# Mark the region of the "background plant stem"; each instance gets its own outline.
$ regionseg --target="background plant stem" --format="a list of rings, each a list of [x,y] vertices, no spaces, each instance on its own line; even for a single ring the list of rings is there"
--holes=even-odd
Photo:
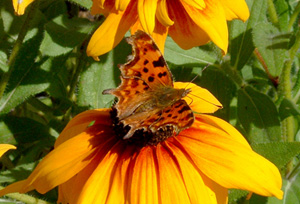
[[[26,18],[23,25],[22,26],[17,39],[15,43],[10,56],[7,63],[9,70],[2,75],[0,82],[0,99],[1,99],[5,90],[11,74],[13,71],[14,67],[14,63],[22,45],[24,39],[26,35],[29,28],[30,28],[31,22],[35,15],[37,7],[38,7],[39,1],[37,0],[31,5],[30,9],[27,14]]]

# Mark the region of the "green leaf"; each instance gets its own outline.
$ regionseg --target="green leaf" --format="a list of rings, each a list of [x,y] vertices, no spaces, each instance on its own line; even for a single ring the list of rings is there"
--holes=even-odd
[[[283,182],[283,186],[284,196],[282,200],[278,202],[274,202],[274,203],[279,204],[283,203],[284,204],[289,204],[300,203],[300,184],[299,186],[300,180],[300,169],[299,167],[300,165],[298,164],[296,169],[293,171],[292,176],[290,176],[288,180],[284,179]],[[273,204],[273,202],[270,202],[269,203],[269,204]]]
[[[70,1],[75,3],[79,5],[88,9],[90,9],[92,6],[93,2],[89,0],[70,0]]]
[[[255,143],[251,145],[254,151],[258,153],[266,158],[276,165],[279,169],[283,167],[296,156],[300,153],[300,142],[272,142],[270,143]]]
[[[43,40],[41,45],[40,50],[44,55],[53,56],[58,56],[69,52],[74,49],[74,47],[81,45],[84,40],[88,37],[88,33],[92,31],[95,25],[90,22],[86,19],[78,18],[73,18],[69,19],[66,15],[62,15],[45,24],[45,36]]]
[[[170,37],[167,37],[167,38],[165,46],[165,52],[164,56],[166,61],[173,63],[177,65],[194,66],[195,64],[198,65],[202,64],[203,65],[212,64],[216,63],[217,59],[221,58],[220,57],[217,53],[217,51],[215,51],[208,45],[200,47],[202,48],[196,47],[188,50],[184,50],[177,45]]]
[[[236,87],[233,81],[227,76],[226,76],[224,72],[217,69],[210,68],[208,67],[203,73],[200,79],[200,81],[199,85],[204,88],[208,89],[221,103],[223,105],[223,109],[218,110],[215,114],[223,119],[227,121],[229,121],[230,115],[229,116],[230,110],[230,103],[235,94],[236,90]]]
[[[300,115],[300,112],[297,106],[294,102],[290,100],[285,98],[286,99],[283,99],[280,105],[279,109],[279,113],[281,120],[282,120],[292,115],[294,116],[299,115]]]
[[[229,50],[231,57],[231,65],[238,69],[242,69],[249,59],[253,52],[254,46],[252,40],[252,29],[255,28],[256,24],[266,19],[267,1],[251,0],[246,0],[247,3],[250,10],[250,18],[245,23],[241,21],[235,21],[231,22],[229,30],[230,38],[231,45]]]
[[[256,143],[260,143],[274,141],[280,141],[281,135],[281,131],[279,117],[275,104],[272,101],[268,96],[259,92],[248,86],[247,86],[238,90],[238,104],[237,111],[238,119],[244,129],[248,134],[247,138],[250,143],[254,142]]]
[[[269,71],[272,76],[277,76],[281,73],[285,60],[287,60],[287,53],[289,42],[291,38],[291,34],[284,34],[280,33],[278,29],[269,23],[260,23],[253,28],[253,41],[259,52],[266,64]]]
[[[246,197],[249,192],[247,191],[236,189],[229,189],[229,198],[228,202],[229,204],[233,203],[237,203],[238,200],[244,197]]]
[[[288,31],[289,15],[289,7],[288,3],[284,0],[276,0],[278,1],[274,1],[274,2],[276,9],[278,17],[279,25],[281,31]]]
[[[42,37],[42,33],[37,33],[36,36],[29,40],[23,44],[14,64],[13,71],[9,80],[7,89],[0,101],[0,113],[4,114],[8,112],[27,99],[28,97],[41,92],[45,90],[49,86],[47,73],[39,68],[39,64],[35,62],[38,52],[39,47]]]
[[[96,62],[91,59],[87,62],[91,64],[81,75],[79,84],[78,101],[78,105],[87,109],[91,109],[109,107],[111,106],[114,98],[112,95],[103,95],[102,93],[104,89],[114,88],[118,85],[120,73],[117,64],[122,64],[126,63],[126,57],[131,54],[131,49],[123,40],[114,50],[105,55],[101,56],[101,62]]]

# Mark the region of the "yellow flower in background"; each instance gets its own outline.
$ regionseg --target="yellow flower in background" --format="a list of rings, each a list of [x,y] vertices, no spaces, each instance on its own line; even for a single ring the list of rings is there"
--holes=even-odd
[[[59,203],[78,203],[82,204],[99,203],[193,203],[218,204],[227,203],[228,197],[228,189],[233,188],[242,189],[266,196],[274,196],[282,200],[283,193],[280,189],[282,182],[278,169],[270,162],[253,151],[242,135],[228,123],[218,118],[205,114],[195,114],[195,123],[189,128],[182,131],[176,136],[172,136],[155,144],[141,142],[133,138],[126,140],[121,136],[124,130],[115,124],[112,109],[98,109],[83,112],[70,121],[56,141],[54,150],[47,155],[38,165],[30,176],[25,180],[14,183],[0,191],[0,196],[13,192],[19,192],[24,193],[34,189],[41,193],[45,193],[55,187],[59,186]],[[214,112],[221,104],[206,90],[192,84],[193,94],[197,95],[201,94],[202,99],[190,95],[186,97],[192,109],[206,113]],[[173,85],[177,88],[187,88],[185,83],[177,83]]]
[[[167,0],[121,0],[117,1],[109,0],[93,0],[92,14],[103,14],[107,17],[104,22],[94,33],[89,43],[87,50],[87,54],[97,59],[101,55],[111,50],[120,42],[127,31],[131,28],[131,34],[133,34],[138,30],[142,30],[151,35],[162,52],[164,51],[164,44],[168,33],[181,48],[186,49],[205,44],[211,40],[226,53],[228,45],[228,35],[227,20],[238,19],[245,21],[249,18],[249,11],[247,5],[244,0],[238,0],[234,1],[228,0],[175,0],[171,1]]]
[[[23,15],[27,6],[33,2],[35,0],[12,0],[14,9],[15,10],[15,14],[18,15]]]
[[[11,149],[16,149],[16,147],[12,145],[8,144],[0,144],[0,157],[6,152]]]
[[[238,0],[234,1],[228,0],[172,0],[121,0],[117,1],[111,0],[93,0],[93,5],[91,9],[92,14],[102,14],[106,16],[106,19],[100,27],[94,33],[88,45],[87,54],[97,60],[99,56],[112,50],[123,38],[126,32],[130,29],[132,35],[138,30],[142,30],[151,35],[162,52],[164,51],[164,45],[168,33],[181,48],[186,49],[205,44],[212,40],[226,54],[228,45],[228,35],[227,20],[238,19],[245,21],[249,18],[249,11],[245,0]],[[34,0],[13,0],[13,5],[17,15],[23,15],[25,8]]]

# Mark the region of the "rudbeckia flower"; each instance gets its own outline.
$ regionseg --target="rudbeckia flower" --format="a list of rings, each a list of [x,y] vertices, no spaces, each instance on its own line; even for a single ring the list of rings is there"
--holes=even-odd
[[[228,45],[228,30],[226,20],[239,19],[244,21],[248,19],[249,15],[249,11],[247,5],[244,0],[238,0],[234,1],[226,0],[201,0],[197,1],[191,0],[175,0],[171,1],[167,0],[121,0],[117,1],[109,0],[93,0],[93,5],[91,10],[92,14],[105,14],[106,19],[100,27],[94,33],[89,43],[87,50],[87,54],[97,59],[101,55],[108,52],[120,42],[127,31],[131,28],[131,34],[133,34],[138,30],[142,30],[151,35],[163,53],[165,40],[168,33],[179,46],[184,49],[189,49],[193,47],[205,44],[211,40],[226,53]]]
[[[12,145],[8,144],[0,144],[0,157],[6,152],[11,149],[16,149],[16,147]]]
[[[284,193],[280,190],[282,181],[278,169],[270,162],[253,151],[242,135],[233,127],[225,121],[207,114],[215,111],[222,105],[208,91],[193,84],[180,83],[176,82],[175,88],[191,88],[193,94],[185,97],[193,110],[202,114],[195,114],[195,121],[191,127],[182,131],[177,135],[172,134],[167,136],[161,131],[161,137],[154,138],[144,132],[138,131],[129,139],[124,140],[123,136],[128,130],[118,123],[114,109],[99,109],[86,111],[78,115],[70,121],[56,141],[54,150],[47,155],[38,165],[29,177],[25,180],[14,183],[0,191],[0,196],[16,191],[24,193],[36,189],[39,193],[44,193],[57,186],[59,187],[58,203],[129,203],[133,204],[138,203],[227,203],[228,193],[229,188],[244,189],[265,196],[274,196],[281,199]],[[202,96],[200,98],[193,95]]]
[[[14,9],[15,10],[15,14],[18,15],[23,15],[27,6],[33,2],[35,0],[12,0]]]

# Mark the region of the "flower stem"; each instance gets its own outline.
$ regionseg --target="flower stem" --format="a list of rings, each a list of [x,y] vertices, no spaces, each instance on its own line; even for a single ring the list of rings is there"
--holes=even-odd
[[[290,18],[290,20],[288,26],[288,30],[292,30],[291,29],[294,23],[298,17],[298,16],[300,12],[300,3],[299,1],[293,13]]]
[[[289,51],[289,58],[285,63],[280,76],[279,83],[279,92],[284,98],[292,100],[291,87],[291,80],[290,78],[292,65],[294,60],[294,58],[300,46],[300,31],[298,31],[296,35],[296,39],[294,44]],[[294,140],[294,120],[293,116],[291,116],[282,121],[282,129],[283,137],[284,141],[291,142],[295,141]],[[292,162],[290,162],[287,166],[287,174],[292,170],[293,166]]]
[[[271,22],[276,26],[278,26],[278,16],[276,12],[275,6],[273,2],[273,0],[268,0],[268,10]]]
[[[24,39],[29,28],[31,24],[31,22],[35,15],[36,11],[38,7],[38,2],[40,1],[36,0],[31,6],[31,7],[21,28],[17,39],[15,43],[10,56],[7,63],[9,70],[3,74],[0,80],[0,100],[2,97],[8,82],[11,74],[13,71],[14,67],[14,63],[22,45]]]
[[[15,199],[24,203],[31,204],[50,204],[50,203],[40,199],[30,196],[26,194],[16,193],[9,193],[11,194],[6,194],[6,198],[7,197],[14,199]],[[4,189],[4,187],[0,186],[0,190]]]

